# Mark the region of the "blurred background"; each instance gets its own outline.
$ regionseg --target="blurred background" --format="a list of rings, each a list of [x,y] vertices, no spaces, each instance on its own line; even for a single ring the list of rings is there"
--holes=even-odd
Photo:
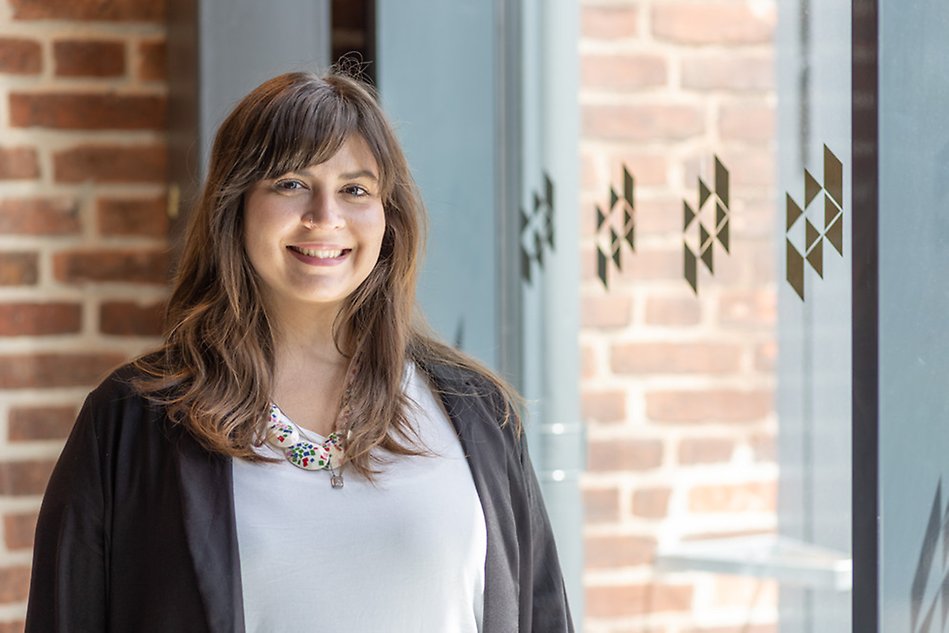
[[[588,633],[793,633],[945,630],[949,541],[941,483],[947,447],[940,320],[949,303],[936,271],[945,270],[945,221],[933,216],[948,201],[943,166],[949,165],[949,140],[937,124],[949,91],[942,69],[949,10],[932,0],[889,13],[870,0],[347,0],[0,0],[0,633],[22,631],[36,515],[46,480],[85,394],[113,367],[157,344],[177,246],[201,179],[215,127],[238,99],[269,76],[293,69],[324,70],[340,58],[377,86],[424,193],[432,221],[420,294],[426,313],[442,337],[499,370],[528,397],[528,436],[557,537],[578,629]]]

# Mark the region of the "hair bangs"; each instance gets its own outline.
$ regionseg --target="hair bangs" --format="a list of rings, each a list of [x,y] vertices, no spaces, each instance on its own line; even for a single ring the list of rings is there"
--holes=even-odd
[[[267,129],[260,147],[257,174],[257,179],[270,179],[289,172],[301,170],[311,165],[323,163],[334,155],[351,135],[358,132],[358,113],[353,104],[335,94],[331,87],[324,83],[315,90],[310,86],[295,86],[296,90],[286,90],[275,98],[272,113],[265,117]],[[301,105],[301,95],[296,92],[304,92]]]

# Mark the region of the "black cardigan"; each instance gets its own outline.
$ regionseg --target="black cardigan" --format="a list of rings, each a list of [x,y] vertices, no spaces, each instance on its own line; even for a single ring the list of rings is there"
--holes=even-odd
[[[136,371],[127,365],[110,376],[87,398],[48,484],[37,524],[26,633],[127,633],[244,633],[240,567],[235,523],[231,459],[205,451],[182,426],[172,425],[162,410],[135,393],[128,383]],[[448,366],[425,367],[461,440],[483,508],[487,530],[483,633],[573,632],[558,558],[546,513],[523,438],[497,423],[499,394],[476,375]]]

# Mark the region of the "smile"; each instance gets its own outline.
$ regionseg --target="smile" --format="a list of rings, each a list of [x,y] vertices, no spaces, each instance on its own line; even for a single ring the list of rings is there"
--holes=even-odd
[[[329,248],[310,248],[293,245],[288,245],[287,250],[297,259],[307,264],[320,266],[333,265],[338,264],[345,260],[353,249]]]
[[[307,256],[323,259],[334,259],[340,257],[344,252],[348,252],[350,249],[337,249],[333,250],[321,249],[312,249],[290,245],[288,248],[294,251]]]

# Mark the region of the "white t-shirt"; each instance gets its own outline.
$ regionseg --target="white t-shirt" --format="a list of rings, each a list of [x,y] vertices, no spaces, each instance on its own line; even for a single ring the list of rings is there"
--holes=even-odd
[[[484,515],[458,437],[441,404],[414,365],[408,365],[404,383],[407,395],[420,406],[410,408],[410,417],[430,455],[411,457],[384,455],[388,461],[371,484],[347,467],[344,488],[332,489],[329,471],[304,471],[285,461],[274,464],[233,460],[235,509],[240,558],[245,619],[248,633],[278,633],[303,630],[319,633],[480,633],[482,625],[486,532]],[[308,437],[322,439],[318,434],[302,429]],[[264,446],[260,450],[280,454]]]

